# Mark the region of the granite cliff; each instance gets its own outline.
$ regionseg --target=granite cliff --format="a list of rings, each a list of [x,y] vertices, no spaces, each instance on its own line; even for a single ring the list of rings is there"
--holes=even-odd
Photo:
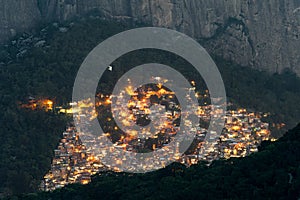
[[[82,15],[93,10],[97,10],[107,17],[132,19],[130,20],[145,22],[156,26],[172,28],[183,32],[197,39],[211,52],[233,61],[239,64],[273,72],[281,72],[283,69],[288,68],[300,75],[300,0],[267,0],[263,1],[253,0],[10,0],[0,0],[0,41],[5,41],[19,32],[30,30],[40,22],[63,21],[78,15]]]

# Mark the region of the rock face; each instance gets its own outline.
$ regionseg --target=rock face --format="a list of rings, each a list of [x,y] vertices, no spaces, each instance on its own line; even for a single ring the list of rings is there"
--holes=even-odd
[[[154,26],[166,27],[178,30],[200,40],[203,45],[211,52],[233,61],[239,64],[273,72],[281,72],[283,69],[288,68],[300,75],[300,0],[266,0],[262,1],[256,0],[34,0],[0,0],[0,28],[1,40],[3,41],[12,35],[14,31],[17,32],[31,28],[38,21],[67,20],[77,15],[81,15],[92,10],[100,10],[106,17],[123,18],[130,18],[134,20],[148,23]],[[23,12],[15,12],[20,10]]]
[[[1,42],[5,41],[11,37],[15,36],[18,33],[32,28],[36,26],[38,22],[42,21],[41,20],[41,17],[39,9],[38,9],[36,0],[0,0],[0,42]]]

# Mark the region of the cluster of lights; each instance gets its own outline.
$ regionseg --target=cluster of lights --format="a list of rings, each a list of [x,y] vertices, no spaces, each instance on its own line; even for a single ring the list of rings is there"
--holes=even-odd
[[[143,86],[139,88],[135,88],[130,84],[122,90],[117,96],[100,94],[96,95],[96,102],[94,103],[89,99],[78,102],[74,102],[70,104],[74,108],[62,110],[59,112],[71,113],[80,121],[86,124],[98,117],[99,121],[104,120],[102,129],[106,132],[100,137],[110,138],[114,145],[106,149],[101,149],[98,154],[88,156],[86,159],[88,163],[101,160],[105,155],[117,153],[116,149],[132,152],[140,152],[140,150],[154,151],[157,149],[165,149],[166,154],[161,163],[162,167],[166,165],[164,159],[168,159],[168,155],[176,155],[176,159],[180,162],[187,165],[195,164],[200,160],[212,161],[221,158],[240,157],[248,155],[249,153],[257,151],[257,147],[261,141],[270,139],[270,132],[268,128],[268,124],[261,122],[261,116],[255,113],[248,112],[246,109],[242,109],[227,111],[225,127],[219,141],[213,143],[204,150],[203,146],[205,143],[204,139],[207,133],[207,129],[193,124],[181,113],[181,109],[174,93],[162,85],[167,81],[159,77],[159,82],[150,86]],[[183,155],[179,154],[179,146],[177,143],[174,148],[167,147],[179,129],[179,118],[186,124],[190,125],[189,131],[196,135],[197,144]],[[205,122],[209,123],[211,115],[218,115],[223,112],[221,109],[214,108],[215,113],[212,113],[212,107],[208,102],[204,102],[203,105],[190,109]],[[127,163],[129,159],[124,152],[124,156],[119,157],[112,161],[116,164],[110,170],[121,171],[118,167]],[[87,148],[88,152],[104,144],[91,140]],[[195,91],[196,81],[190,81],[192,88],[186,88],[187,93],[185,98],[190,99],[190,95],[191,91]],[[195,92],[197,100],[202,100],[209,97],[209,93],[206,89],[204,94]],[[85,136],[91,134],[83,130],[78,130],[80,136]],[[142,127],[139,132],[131,127],[138,125]],[[129,100],[124,97],[127,95],[131,96]],[[116,125],[115,120],[121,123]],[[90,172],[87,166],[85,171]],[[147,125],[151,122],[152,126]],[[113,102],[117,104],[112,106]],[[117,138],[113,142],[113,138]],[[48,179],[52,179],[49,175]],[[87,182],[90,180],[83,180]]]
[[[21,108],[29,109],[34,110],[39,110],[52,111],[53,109],[53,104],[54,104],[52,100],[48,99],[39,99],[31,98],[25,103],[21,103],[19,104]]]

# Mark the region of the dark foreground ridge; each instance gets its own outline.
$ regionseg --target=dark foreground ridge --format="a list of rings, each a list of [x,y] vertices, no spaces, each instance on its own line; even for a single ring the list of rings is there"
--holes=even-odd
[[[95,176],[90,184],[86,185],[70,185],[50,193],[36,193],[20,196],[19,199],[29,200],[70,199],[74,200],[79,199],[91,200],[94,199],[154,199],[299,199],[300,195],[300,123],[297,127],[289,131],[280,139],[273,143],[263,143],[259,152],[242,159],[218,160],[208,167],[203,163],[198,164],[188,168],[179,164],[173,164],[164,169],[155,172],[144,174],[132,174],[108,172],[99,176]]]

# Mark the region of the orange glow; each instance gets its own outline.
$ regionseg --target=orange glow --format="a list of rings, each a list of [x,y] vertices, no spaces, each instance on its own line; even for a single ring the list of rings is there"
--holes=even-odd
[[[240,126],[234,126],[233,125],[232,130],[237,131],[241,129]]]
[[[89,183],[89,180],[83,180],[80,182],[84,185]]]
[[[132,101],[131,100],[128,104],[128,107],[133,107],[137,105]]]
[[[238,113],[244,113],[248,111],[245,109],[240,109],[239,108]]]
[[[113,102],[109,99],[110,98],[106,99],[105,104],[111,104]]]
[[[130,126],[131,124],[128,120],[124,119],[123,118],[122,123],[124,126]]]
[[[131,139],[136,138],[136,137],[138,134],[138,132],[134,130],[132,130],[128,132],[129,138],[127,139]]]
[[[153,150],[157,149],[156,148],[156,144],[153,144],[152,147]]]
[[[260,136],[265,136],[270,134],[269,130],[265,129],[258,131],[256,134]]]
[[[198,115],[204,115],[205,114],[205,110],[203,109],[199,106],[197,112]]]
[[[125,88],[126,93],[131,96],[137,95],[135,94],[137,93],[133,90],[132,86],[129,86]]]
[[[245,147],[245,144],[241,143],[239,143],[235,145],[234,148],[236,149],[240,149]]]
[[[34,110],[38,110],[36,109],[42,110],[49,111],[53,110],[53,106],[54,102],[52,100],[46,99],[37,99],[39,100],[32,99],[34,100],[30,100],[26,103],[22,103],[21,102],[20,107],[23,108]]]

